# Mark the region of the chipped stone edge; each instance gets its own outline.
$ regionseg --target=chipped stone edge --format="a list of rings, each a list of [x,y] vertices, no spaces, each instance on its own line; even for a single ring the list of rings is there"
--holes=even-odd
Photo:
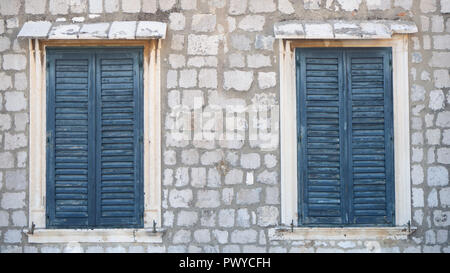
[[[269,239],[274,241],[295,240],[375,240],[382,239],[401,240],[405,240],[413,233],[417,230],[417,227],[411,227],[409,228],[403,226],[401,227],[349,227],[343,228],[321,227],[308,228],[296,227],[292,229],[289,227],[280,227],[272,228],[268,230]]]
[[[356,21],[348,20],[338,21],[334,20],[326,21],[308,21],[293,20],[280,22],[274,24],[274,36],[278,39],[324,39],[323,35],[310,35],[305,31],[308,24],[327,24],[332,26],[332,38],[330,35],[326,35],[325,39],[381,39],[390,38],[395,34],[409,34],[418,32],[418,29],[415,23],[411,21],[378,20],[366,21]],[[361,25],[371,25],[376,26],[384,26],[386,32],[380,33],[367,33],[363,31]],[[345,32],[336,31],[335,26],[337,24],[343,24],[354,25],[356,26],[351,33],[346,34]]]
[[[24,24],[17,37],[24,39],[31,39],[35,38],[44,39],[87,39],[91,35],[88,33],[80,33],[84,25],[89,25],[94,23],[76,24],[65,24],[53,23],[46,21],[29,21]],[[100,38],[112,40],[125,39],[166,39],[167,23],[156,21],[120,21],[120,23],[127,22],[135,22],[136,24],[133,33],[128,34],[126,36],[112,36],[109,31],[106,33],[106,37],[96,37],[93,35],[92,39],[96,39]],[[56,32],[60,28],[64,28],[68,26],[78,26],[78,30],[70,35],[64,36],[52,37],[52,33]],[[105,23],[109,24],[107,30],[111,30],[111,27],[114,22],[98,22],[96,23]],[[41,27],[45,25],[45,29]]]
[[[32,234],[28,229],[24,229],[23,233],[27,235],[29,243],[67,243],[71,242],[88,243],[163,243],[162,239],[165,232],[164,229],[157,228],[155,233],[152,229],[74,229],[35,229]]]
[[[136,38],[141,38],[152,37],[160,39],[165,39],[167,30],[167,24],[162,22],[152,21],[139,21],[137,22],[136,33]],[[151,26],[152,28],[150,29],[147,27]],[[150,32],[150,34],[144,34],[148,32]]]
[[[17,36],[19,38],[47,38],[52,27],[52,23],[48,21],[29,21],[25,23],[24,24],[21,29]]]

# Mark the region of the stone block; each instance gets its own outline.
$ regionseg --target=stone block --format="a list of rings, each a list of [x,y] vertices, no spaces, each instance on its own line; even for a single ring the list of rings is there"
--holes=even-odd
[[[253,68],[270,67],[271,65],[271,57],[266,55],[260,54],[253,54],[247,56],[247,64],[249,68]]]
[[[445,186],[449,184],[449,180],[448,171],[445,167],[441,166],[430,166],[427,170],[427,184],[430,186]]]
[[[420,10],[424,13],[430,13],[436,11],[437,7],[436,6],[436,0],[420,0]]]
[[[141,11],[141,1],[139,0],[125,0],[127,1],[122,1],[122,8],[123,12],[128,13],[137,13]]]
[[[229,7],[228,11],[230,15],[240,15],[245,13],[247,9],[248,4],[248,0],[230,0]]]
[[[304,9],[309,10],[315,10],[320,9],[321,1],[322,0],[304,0]]]
[[[248,154],[242,154],[241,157],[240,162],[242,167],[246,169],[256,169],[260,167],[260,158],[259,154],[255,153],[250,153]]]
[[[231,71],[225,71],[224,74],[224,89],[227,90],[233,89],[236,91],[248,91],[250,88],[252,84],[253,80],[253,72],[251,71],[246,71],[235,70]]]
[[[442,147],[437,149],[437,162],[439,163],[446,164],[450,164],[450,148]]]
[[[263,30],[265,22],[265,17],[261,15],[248,15],[241,19],[241,20],[238,25],[239,28],[245,31],[252,32],[258,31],[259,32]]]
[[[440,0],[441,12],[442,13],[450,13],[450,0]]]
[[[92,24],[84,24],[81,29],[78,35],[80,39],[103,39],[108,37],[108,30],[111,24],[107,23],[94,23]]]
[[[89,12],[92,13],[102,13],[103,11],[103,0],[89,0]]]
[[[1,208],[6,209],[20,209],[25,207],[25,192],[17,192],[11,193],[7,192],[2,194],[0,205],[1,203]]]
[[[184,15],[181,13],[171,13],[169,16],[169,28],[176,31],[183,30],[185,27],[186,20]]]
[[[438,69],[433,71],[433,75],[434,83],[436,88],[446,88],[450,87],[450,77],[449,70],[447,69]]]
[[[271,206],[265,206],[257,208],[258,225],[261,226],[265,227],[269,226],[273,226],[277,225],[278,221],[279,211],[277,207]]]
[[[174,234],[172,242],[175,244],[181,244],[190,243],[191,239],[191,231],[187,230],[179,230]]]
[[[244,205],[255,204],[260,202],[260,198],[261,188],[248,189],[244,188],[238,191],[236,197],[236,203],[239,205]]]
[[[192,34],[188,36],[188,54],[191,55],[217,55],[218,53],[219,40],[218,36],[214,35],[198,35]]]
[[[439,190],[439,196],[440,202],[442,207],[446,208],[450,207],[450,187],[446,187]]]
[[[197,198],[196,207],[203,208],[215,208],[220,206],[220,197],[219,192],[216,190],[199,190],[197,193]]]
[[[135,38],[136,28],[136,21],[116,21],[111,24],[111,25],[108,36],[111,39],[133,39]]]
[[[189,88],[196,87],[197,85],[197,70],[193,69],[186,69],[180,71],[179,86],[183,88]]]
[[[21,2],[23,1],[17,0],[3,0],[1,1],[0,2],[0,14],[2,14],[2,16],[11,15],[18,15],[21,6]]]
[[[182,9],[185,10],[193,10],[197,9],[197,0],[181,0],[180,4]]]
[[[258,87],[261,89],[265,89],[269,88],[277,86],[276,85],[276,73],[274,72],[258,72]]]
[[[174,8],[175,4],[176,4],[176,0],[162,0],[164,1],[159,1],[159,8],[163,11],[168,11]]]
[[[275,41],[275,38],[272,36],[266,36],[258,34],[255,39],[255,49],[257,49],[273,51],[273,45]]]
[[[49,10],[51,14],[56,15],[63,15],[68,14],[69,8],[70,0],[50,0],[49,3]]]
[[[217,75],[217,70],[215,69],[201,69],[199,73],[199,87],[202,88],[208,88],[217,89],[218,84]]]
[[[15,149],[27,147],[28,143],[28,138],[23,133],[15,134],[5,133],[4,147],[5,150],[15,150]]]
[[[194,231],[194,238],[195,242],[200,243],[198,244],[202,244],[209,243],[211,240],[211,235],[209,230],[207,229],[199,229]]]
[[[306,35],[308,38],[321,39],[334,38],[334,35],[332,27],[330,24],[320,23],[308,23],[306,24],[305,25],[305,29]]]
[[[214,14],[194,14],[192,18],[192,30],[196,32],[212,32],[215,30],[216,24],[216,15]]]
[[[193,199],[193,195],[192,190],[188,189],[181,190],[173,189],[169,191],[169,202],[170,206],[175,208],[190,207],[191,203]]]
[[[366,0],[366,5],[367,3],[368,10],[387,10],[391,8],[391,1],[381,0]]]
[[[194,211],[180,211],[178,214],[177,220],[177,224],[178,226],[189,227],[195,225],[198,221],[198,213]]]
[[[70,12],[73,13],[85,13],[87,10],[87,0],[70,0]]]
[[[119,11],[119,0],[105,0],[104,4],[105,12],[108,13],[113,13]]]
[[[206,168],[191,168],[191,185],[194,187],[198,188],[205,187],[206,185]]]
[[[246,35],[240,34],[233,34],[231,37],[231,46],[237,50],[248,51],[251,49],[251,41]]]
[[[233,209],[223,209],[219,211],[218,218],[218,223],[220,227],[233,227],[235,223],[235,210]]]
[[[8,70],[23,70],[26,68],[27,62],[26,56],[21,54],[6,54],[4,55],[3,56],[3,69]]]
[[[59,25],[52,27],[48,36],[50,40],[51,39],[77,39],[80,28],[80,25],[76,24],[72,24],[68,25]]]
[[[244,183],[243,182],[243,171],[238,169],[232,169],[225,175],[225,179],[224,183],[227,185],[231,185]]]
[[[256,243],[257,237],[257,232],[254,230],[250,230],[252,229],[248,230],[234,230],[231,234],[231,242],[234,243],[241,244]]]
[[[9,170],[5,172],[5,176],[6,188],[8,190],[14,191],[21,190],[25,190],[28,184],[27,176],[27,172],[24,170]]]

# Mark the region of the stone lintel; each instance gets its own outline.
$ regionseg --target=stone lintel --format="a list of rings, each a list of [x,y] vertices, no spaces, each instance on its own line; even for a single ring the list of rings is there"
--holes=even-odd
[[[285,21],[274,24],[274,32],[275,38],[284,39],[383,39],[390,38],[395,34],[405,34],[416,33],[418,29],[414,22],[406,21],[382,20],[355,21],[351,20],[310,21],[292,20],[294,21]]]
[[[18,35],[18,38],[41,39],[164,39],[166,34],[166,23],[154,21],[124,21],[110,22],[88,23],[84,23],[66,24],[58,22],[53,23],[48,21],[28,21],[23,26]]]

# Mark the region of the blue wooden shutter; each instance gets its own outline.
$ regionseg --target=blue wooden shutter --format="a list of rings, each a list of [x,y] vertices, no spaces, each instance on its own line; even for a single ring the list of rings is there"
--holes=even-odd
[[[48,93],[47,104],[47,226],[59,228],[94,227],[141,227],[143,223],[142,142],[143,125],[142,76],[142,49],[128,48],[126,49],[47,49],[48,66],[47,71]]]
[[[87,226],[89,221],[89,199],[88,193],[91,189],[88,181],[93,180],[93,171],[90,164],[92,155],[91,151],[93,147],[88,141],[89,128],[88,124],[92,121],[91,104],[93,100],[92,86],[93,74],[92,64],[93,56],[89,54],[67,54],[55,52],[49,50],[47,56],[48,63],[47,76],[48,89],[47,96],[47,207],[47,226],[68,227]]]
[[[299,207],[300,215],[299,220],[301,225],[340,224],[344,223],[344,204],[343,200],[344,188],[342,182],[343,170],[341,166],[343,162],[343,155],[342,142],[344,138],[341,121],[343,97],[342,86],[342,54],[333,50],[298,50],[297,54],[298,120],[299,151],[298,156],[298,172],[300,184],[299,191]]]
[[[142,150],[142,119],[141,72],[141,53],[138,49],[113,53],[97,53],[96,67],[97,73],[97,103],[96,107],[97,119],[96,162],[97,166],[96,203],[96,221],[98,225],[107,226],[142,226],[142,191],[143,186],[141,174]]]
[[[393,127],[391,53],[391,49],[378,49],[358,50],[354,49],[347,52],[347,75],[349,95],[347,120],[349,127],[347,132],[350,145],[349,155],[351,159],[349,163],[349,176],[350,214],[349,223],[357,225],[371,224],[384,225],[394,225],[394,194]]]
[[[386,48],[344,49],[309,49],[303,48],[296,51],[297,65],[298,145],[299,225],[394,225],[394,170],[393,147],[392,92],[391,50]]]

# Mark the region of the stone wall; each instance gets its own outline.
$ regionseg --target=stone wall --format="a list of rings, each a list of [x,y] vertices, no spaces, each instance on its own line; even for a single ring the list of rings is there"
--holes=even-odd
[[[0,252],[285,252],[449,252],[450,202],[449,170],[450,162],[450,0],[94,0],[0,0]],[[172,109],[179,104],[192,104],[192,96],[202,97],[204,105],[246,105],[279,101],[279,48],[273,34],[273,23],[291,19],[314,20],[346,20],[401,19],[414,21],[420,32],[410,36],[410,66],[412,223],[419,228],[408,240],[348,241],[269,241],[267,229],[280,223],[280,157],[279,144],[273,149],[264,149],[260,144],[247,141],[178,141],[170,135],[174,120]],[[151,20],[168,22],[167,38],[162,42],[162,156],[162,227],[166,229],[162,244],[29,244],[22,230],[28,226],[28,170],[29,108],[28,49],[27,40],[18,40],[16,36],[24,22],[40,20],[67,22],[109,22],[125,20]],[[244,129],[249,120],[246,116],[241,125]]]

